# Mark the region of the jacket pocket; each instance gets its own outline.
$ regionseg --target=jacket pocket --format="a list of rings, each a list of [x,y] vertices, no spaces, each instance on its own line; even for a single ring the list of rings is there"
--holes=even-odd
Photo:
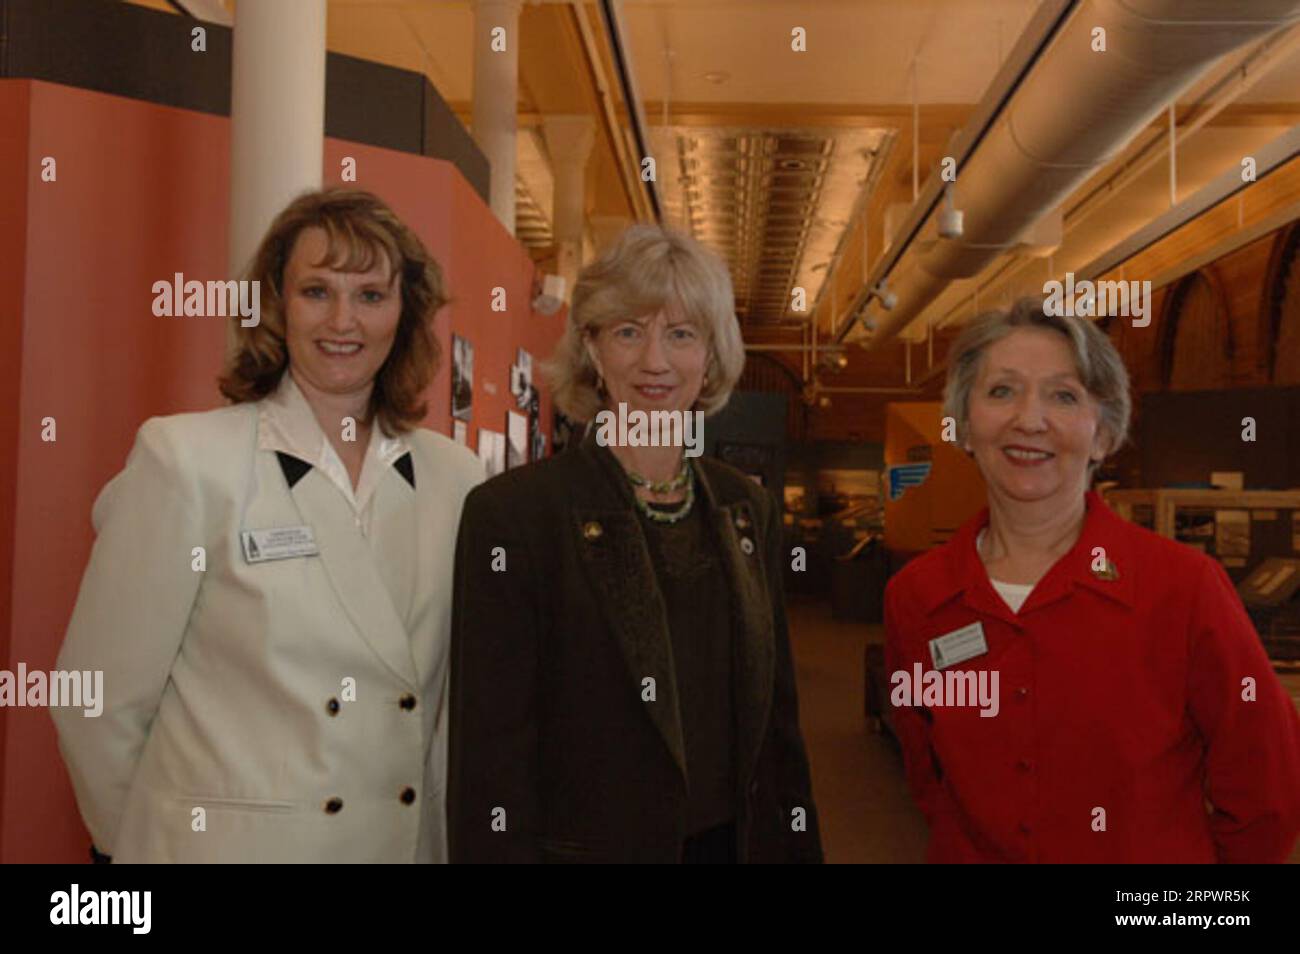
[[[193,808],[199,807],[207,809],[264,813],[289,813],[297,811],[299,806],[293,802],[270,800],[196,796],[179,796],[177,800]]]

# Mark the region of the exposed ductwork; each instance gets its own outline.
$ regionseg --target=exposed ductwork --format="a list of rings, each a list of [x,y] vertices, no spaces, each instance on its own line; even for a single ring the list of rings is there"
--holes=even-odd
[[[1015,247],[1036,222],[1055,208],[1224,55],[1300,18],[1299,0],[1083,0],[1060,29],[956,175],[955,204],[965,213],[963,233],[959,238],[939,238],[933,212],[913,247],[881,274],[870,276],[866,287],[875,287],[887,274],[898,303],[874,318],[875,331],[865,343],[869,350],[897,335],[955,279],[973,277],[1001,254]],[[848,322],[836,337],[842,340],[852,328]]]

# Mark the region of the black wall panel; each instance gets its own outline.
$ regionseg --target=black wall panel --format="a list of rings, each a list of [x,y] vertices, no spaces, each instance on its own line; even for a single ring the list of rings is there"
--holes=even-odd
[[[0,0],[0,77],[34,79],[219,115],[229,115],[232,31],[226,27],[113,0]],[[453,162],[480,196],[488,201],[489,162],[424,75],[331,52],[327,54],[325,135]],[[193,52],[191,31],[201,25],[206,31],[206,52]]]
[[[1243,471],[1245,489],[1287,489],[1300,487],[1300,388],[1277,388],[1147,393],[1142,395],[1139,438],[1142,474],[1141,487],[1158,488],[1176,484],[1207,484],[1212,471]],[[1242,441],[1242,419],[1248,417],[1255,419],[1256,441]]]

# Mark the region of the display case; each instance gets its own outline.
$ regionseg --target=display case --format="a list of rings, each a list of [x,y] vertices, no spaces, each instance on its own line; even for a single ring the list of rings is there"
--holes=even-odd
[[[1196,488],[1171,488],[1163,489],[1103,489],[1102,498],[1119,515],[1162,535],[1196,548],[1219,561],[1233,582],[1270,658],[1293,698],[1300,707],[1300,598],[1294,585],[1288,586],[1288,568],[1300,563],[1300,490],[1275,491]]]
[[[1266,558],[1300,556],[1300,490],[1283,491],[1163,488],[1151,489],[1105,490],[1102,496],[1117,514],[1168,538],[1193,546],[1218,560],[1235,583],[1243,580],[1251,570]]]

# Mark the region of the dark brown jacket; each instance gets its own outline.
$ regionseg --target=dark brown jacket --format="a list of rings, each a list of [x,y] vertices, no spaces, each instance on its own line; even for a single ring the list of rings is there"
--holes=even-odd
[[[611,451],[594,443],[594,430],[581,445],[548,460],[498,476],[470,492],[464,506],[457,548],[451,670],[448,832],[451,862],[556,861],[679,862],[685,837],[686,762],[665,610],[629,484]],[[807,761],[798,722],[796,692],[781,586],[781,523],[775,499],[736,470],[711,458],[697,458],[698,492],[730,582],[734,621],[733,679],[735,700],[737,859],[750,862],[818,862],[823,856]],[[642,679],[655,678],[656,702],[642,701]],[[806,830],[796,830],[797,809],[803,809]]]

